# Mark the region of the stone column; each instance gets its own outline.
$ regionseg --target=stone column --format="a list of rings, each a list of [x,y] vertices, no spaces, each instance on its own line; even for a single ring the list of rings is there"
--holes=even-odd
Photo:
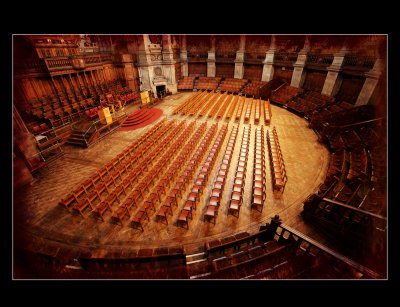
[[[273,79],[274,71],[274,64],[273,66],[274,61],[274,57],[276,49],[276,39],[274,35],[273,36],[272,34],[270,47],[266,54],[265,60],[263,62],[264,66],[263,67],[262,77],[261,80],[267,82]]]
[[[294,66],[294,69],[292,77],[290,86],[299,88],[303,85],[305,78],[306,73],[304,70],[304,68],[306,64],[308,51],[310,50],[310,43],[307,35],[306,38],[303,49],[299,52],[298,57],[296,63],[292,66]]]
[[[236,53],[235,65],[234,78],[241,79],[243,78],[244,70],[243,64],[244,60],[245,44],[245,35],[240,35],[240,44],[239,49]]]
[[[378,82],[380,76],[383,70],[383,64],[384,64],[382,59],[377,59],[375,62],[374,67],[369,71],[365,73],[366,79],[357,99],[355,106],[364,105],[368,103],[371,96]]]
[[[215,50],[210,50],[209,52],[208,50],[207,68],[207,77],[215,77],[216,70],[215,57]]]
[[[215,36],[212,35],[210,38],[211,42],[211,48],[208,52],[207,67],[207,77],[215,77],[216,70],[215,57]]]
[[[173,93],[177,93],[177,85],[175,69],[175,64],[176,62],[173,57],[173,53],[171,41],[171,35],[163,35],[163,47],[162,51],[163,59],[163,66],[164,76],[166,77],[167,81],[167,89]]]
[[[151,82],[150,77],[149,66],[151,63],[151,55],[149,50],[149,46],[150,42],[148,35],[144,34],[145,35],[142,35],[140,39],[139,46],[137,54],[138,67],[138,71],[140,82],[140,90],[151,90]]]
[[[339,72],[341,71],[344,62],[345,56],[351,51],[347,47],[347,41],[345,41],[342,48],[339,52],[335,54],[332,64],[327,68],[328,71],[321,94],[331,96],[337,95],[336,94],[340,88],[342,82],[342,78]]]
[[[184,35],[182,36],[181,45],[180,55],[181,63],[181,76],[185,76],[185,77],[189,75],[188,72],[188,62],[187,58],[186,39],[186,35]]]

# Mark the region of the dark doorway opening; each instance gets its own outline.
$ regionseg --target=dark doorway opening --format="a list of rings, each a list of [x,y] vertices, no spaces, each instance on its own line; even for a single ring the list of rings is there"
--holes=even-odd
[[[164,97],[166,94],[166,86],[164,85],[158,85],[160,86],[156,86],[157,97],[160,98]]]

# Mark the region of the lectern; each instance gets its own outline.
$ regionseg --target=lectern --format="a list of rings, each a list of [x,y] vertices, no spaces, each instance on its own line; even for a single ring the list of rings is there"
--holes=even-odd
[[[100,120],[101,124],[111,124],[112,122],[112,118],[110,113],[109,106],[98,111],[98,113]]]

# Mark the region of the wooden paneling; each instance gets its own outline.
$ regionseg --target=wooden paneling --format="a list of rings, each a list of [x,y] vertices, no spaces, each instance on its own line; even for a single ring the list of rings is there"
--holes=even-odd
[[[287,69],[283,70],[283,69],[279,67],[280,68],[275,67],[274,74],[274,79],[281,79],[283,80],[289,84],[291,83],[292,73],[293,75],[293,70],[291,69]]]
[[[243,79],[248,79],[260,81],[262,77],[262,73],[263,67],[262,65],[248,65],[244,64],[244,72]]]
[[[318,92],[321,92],[325,81],[327,72],[307,71],[305,78],[304,84],[303,84],[302,88]]]
[[[207,76],[207,64],[205,63],[189,63],[188,65],[189,75],[194,75]]]
[[[364,83],[365,79],[364,77],[353,76],[347,75],[343,75],[343,78],[341,86],[336,96],[337,99],[345,101],[353,104],[355,103],[362,88]]]
[[[216,77],[229,78],[233,78],[234,76],[234,69],[235,67],[234,63],[232,64],[216,64]]]
[[[175,80],[178,81],[181,77],[181,65],[180,63],[176,63],[175,66]]]

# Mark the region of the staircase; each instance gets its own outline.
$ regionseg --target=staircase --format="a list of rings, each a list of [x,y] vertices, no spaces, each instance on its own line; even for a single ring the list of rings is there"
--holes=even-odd
[[[205,252],[201,252],[199,253],[188,255],[186,256],[187,266],[189,277],[191,279],[196,279],[205,278],[210,275],[211,275],[211,268],[208,260],[205,254]]]
[[[84,132],[76,131],[72,131],[72,132],[68,140],[67,141],[68,144],[70,144],[83,147],[87,147],[87,144],[84,137]]]
[[[193,91],[196,92],[197,92],[198,77],[195,77]]]
[[[220,90],[220,88],[221,86],[223,82],[224,84],[225,78],[221,78],[216,89],[215,88],[215,92],[219,92]]]

